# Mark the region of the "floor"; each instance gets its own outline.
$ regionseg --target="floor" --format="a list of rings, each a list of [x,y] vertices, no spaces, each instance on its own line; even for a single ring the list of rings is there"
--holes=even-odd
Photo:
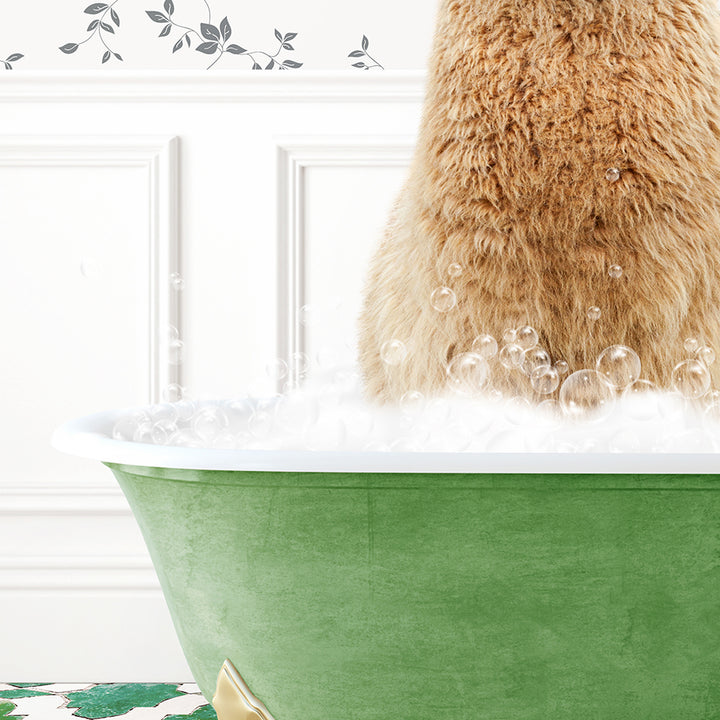
[[[216,720],[216,714],[194,683],[175,684],[171,683],[117,683],[113,684],[69,683],[0,683],[0,720],[23,718],[27,720],[67,720],[71,718],[82,718],[99,720],[108,718],[130,720]]]

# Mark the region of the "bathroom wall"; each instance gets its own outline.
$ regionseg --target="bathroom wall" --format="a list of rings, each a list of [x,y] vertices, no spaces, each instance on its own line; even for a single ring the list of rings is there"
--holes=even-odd
[[[250,69],[256,64],[265,69],[272,61],[274,70],[283,64],[290,69],[347,69],[357,62],[374,69],[424,69],[434,21],[436,0],[417,0],[411,3],[368,0],[361,2],[335,2],[331,0],[260,2],[250,3],[243,0],[111,0],[101,3],[88,0],[36,0],[32,3],[6,0],[0,8],[0,58],[17,70],[138,69],[165,70],[204,69],[213,64],[213,70]],[[226,51],[211,48],[213,30],[207,27],[208,37],[203,37],[202,23],[225,29],[222,44]],[[236,54],[241,47],[248,53]]]

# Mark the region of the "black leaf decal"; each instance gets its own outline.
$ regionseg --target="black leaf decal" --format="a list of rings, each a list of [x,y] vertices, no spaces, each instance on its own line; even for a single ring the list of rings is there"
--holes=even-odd
[[[104,3],[94,3],[85,8],[84,12],[88,14],[98,14],[102,12],[108,8],[108,5]]]
[[[172,51],[174,53],[181,49],[183,46],[183,38],[181,37],[174,45]]]
[[[164,4],[164,8],[168,15],[171,16],[174,12],[174,5],[173,0],[165,0]]]
[[[199,45],[196,49],[198,51],[205,54],[213,54],[217,51],[218,47],[218,42],[204,42]]]
[[[265,69],[268,70],[270,70],[274,68],[275,64],[274,60],[272,58]]]
[[[7,59],[6,58],[7,62],[14,62],[23,58],[24,56],[23,54],[17,53],[13,53],[15,54],[11,54]]]
[[[369,46],[369,42],[368,38],[364,35],[363,34],[362,43],[362,47],[363,51],[367,51]]]
[[[213,25],[205,23],[201,23],[201,30],[202,36],[209,40],[220,42],[221,38],[218,28]]]
[[[283,38],[279,30],[275,29],[274,32],[276,39],[281,42],[283,41]]]
[[[6,70],[13,70],[12,65],[5,61],[3,61],[3,64]]]
[[[359,50],[355,50],[348,55],[348,57],[363,57],[365,53],[363,51]]]
[[[173,25],[167,24],[161,31],[159,35],[159,37],[163,37],[167,36],[171,32],[172,26]]]
[[[71,54],[75,52],[78,48],[78,44],[72,43],[68,43],[58,48],[64,53],[67,54]]]
[[[189,36],[189,34],[185,34],[184,38],[188,47],[190,47],[191,46],[191,42]]]
[[[115,25],[119,27],[120,25],[120,21],[119,17],[117,13],[114,9],[111,9],[110,14],[111,14],[111,18]]]
[[[254,62],[252,69],[253,70],[262,70],[262,67],[256,62]]]
[[[235,54],[243,54],[247,51],[245,49],[236,44],[230,44],[225,48],[228,53]]]
[[[118,60],[121,61],[124,61],[123,60],[122,56],[118,53],[113,53],[114,57]]]
[[[102,62],[103,64],[107,62],[110,59],[111,55],[110,51],[105,51],[104,55],[103,53]]]
[[[95,19],[88,25],[87,30],[90,31],[94,30],[99,24],[101,20]]]
[[[228,21],[227,16],[220,22],[220,29],[222,36],[223,41],[227,41],[231,35],[231,27]]]
[[[169,22],[169,18],[157,11],[145,11],[152,21],[159,23],[165,23]]]
[[[302,63],[297,62],[292,60],[286,60],[282,63],[285,67],[294,68],[298,68],[302,66]]]
[[[100,25],[102,29],[109,33],[114,34],[114,28],[109,24],[101,21]]]
[[[365,67],[365,63],[363,62],[353,63],[353,67],[359,68],[363,68]]]
[[[297,38],[297,33],[288,33],[284,36],[283,40],[287,42],[293,40],[296,36]]]
[[[289,51],[293,51],[295,49],[294,48],[290,43],[286,42],[285,41],[282,45],[283,48]]]

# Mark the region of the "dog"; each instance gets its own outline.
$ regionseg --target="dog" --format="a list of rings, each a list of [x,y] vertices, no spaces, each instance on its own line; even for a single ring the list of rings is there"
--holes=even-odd
[[[643,377],[663,388],[672,387],[672,371],[698,344],[720,349],[720,47],[715,4],[708,0],[445,0],[440,5],[420,133],[407,180],[395,203],[366,280],[359,323],[359,362],[367,397],[383,402],[396,401],[410,391],[432,396],[446,390],[448,362],[472,349],[473,340],[482,333],[493,335],[502,347],[518,327],[533,326],[552,362],[566,361],[570,372],[593,367],[604,347],[626,345],[639,354]],[[490,384],[510,394],[538,398],[525,372],[505,367],[496,357],[489,365]],[[708,365],[715,387],[720,379],[720,362]]]

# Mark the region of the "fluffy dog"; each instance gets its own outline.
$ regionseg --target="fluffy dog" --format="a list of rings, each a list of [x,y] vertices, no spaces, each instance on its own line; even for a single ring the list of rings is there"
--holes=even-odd
[[[371,264],[360,321],[360,362],[368,396],[386,401],[413,389],[431,395],[445,388],[447,362],[455,355],[470,350],[474,337],[486,332],[500,339],[506,329],[528,324],[536,328],[553,361],[566,360],[572,371],[595,366],[596,357],[607,345],[624,344],[636,350],[642,362],[643,377],[667,388],[674,366],[688,356],[683,343],[689,336],[720,351],[720,47],[715,27],[717,13],[713,0],[443,0],[440,8],[421,129],[408,180],[396,202],[383,239]],[[495,383],[521,393],[529,390],[521,371],[508,372],[494,363]],[[438,287],[450,287],[458,302],[438,312],[430,298]],[[393,340],[402,342],[408,355],[383,362],[380,348]],[[715,386],[720,385],[719,363],[710,366]]]

